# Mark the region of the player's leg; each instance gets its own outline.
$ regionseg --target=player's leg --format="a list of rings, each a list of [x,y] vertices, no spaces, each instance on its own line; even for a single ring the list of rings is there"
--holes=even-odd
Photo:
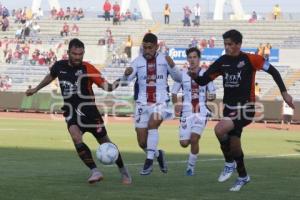
[[[231,153],[237,165],[237,171],[239,176],[236,181],[234,185],[230,189],[230,191],[239,191],[243,186],[249,182],[250,182],[250,177],[247,173],[244,162],[244,156],[241,144],[241,140],[240,140],[243,128],[244,127],[251,123],[253,118],[255,114],[255,111],[253,106],[248,106],[250,107],[244,108],[242,110],[242,114],[240,118],[233,121],[235,126],[235,133],[234,131],[230,137],[230,145]]]
[[[226,117],[220,121],[215,127],[215,133],[219,141],[220,145],[225,161],[225,165],[218,179],[219,182],[223,182],[229,179],[233,173],[235,169],[236,165],[233,158],[231,154],[230,145],[230,136],[229,136],[234,129],[234,125],[233,121],[230,118]]]
[[[102,173],[98,170],[96,165],[92,157],[92,154],[89,148],[83,141],[82,134],[83,134],[78,125],[76,125],[74,124],[69,126],[68,130],[75,146],[78,155],[87,167],[91,170],[92,174],[89,178],[87,182],[92,183],[100,181],[104,178],[103,177]]]
[[[159,137],[158,132],[158,128],[162,122],[163,121],[161,115],[158,113],[152,113],[149,119],[148,126],[147,148],[147,157],[145,161],[144,166],[140,173],[142,175],[148,175],[152,172],[153,168],[153,160],[155,156],[155,151],[156,153]]]
[[[206,125],[207,120],[207,116],[197,115],[199,114],[194,114],[187,120],[189,125],[188,126],[190,129],[191,134],[190,135],[190,143],[191,147],[189,157],[186,171],[186,175],[188,176],[192,176],[194,175],[194,171],[196,164],[199,152],[199,141]]]
[[[233,136],[231,136],[230,144],[232,153],[233,156],[237,166],[238,177],[234,184],[230,189],[230,191],[239,191],[243,186],[249,182],[250,182],[250,176],[247,175],[247,173],[244,162],[244,156],[241,145],[240,137],[237,135]]]
[[[125,184],[130,184],[132,183],[132,179],[127,167],[124,164],[120,151],[118,157],[116,161],[116,165],[117,165],[121,175],[122,183]],[[107,132],[105,127],[102,122],[100,125],[102,126],[101,129],[98,125],[98,128],[90,129],[90,131],[94,136],[97,140],[100,145],[107,142],[113,143],[107,134]],[[115,145],[117,146],[116,143]]]
[[[191,147],[190,152],[188,159],[186,173],[187,176],[193,176],[199,152],[199,141],[201,136],[197,133],[191,133],[190,143]]]

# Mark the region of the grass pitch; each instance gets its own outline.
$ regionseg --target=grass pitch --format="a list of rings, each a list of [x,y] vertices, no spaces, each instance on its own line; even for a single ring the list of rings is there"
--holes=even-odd
[[[163,125],[160,129],[160,147],[166,151],[169,168],[168,174],[162,174],[156,164],[153,173],[149,176],[140,176],[139,171],[145,158],[144,154],[138,147],[134,131],[133,124],[117,123],[109,123],[107,127],[110,137],[119,147],[133,177],[133,184],[129,186],[121,185],[120,176],[115,166],[104,166],[98,163],[98,166],[104,174],[104,181],[94,185],[90,185],[86,182],[89,175],[89,171],[77,156],[63,121],[54,121],[27,119],[5,119],[0,117],[0,200],[101,200],[128,200],[207,200],[230,199],[257,200],[261,199],[284,200],[300,199],[299,187],[300,183],[300,134],[292,131],[282,131],[266,129],[245,129],[242,138],[245,156],[245,161],[248,172],[251,177],[251,182],[238,193],[228,192],[236,177],[236,173],[228,182],[218,183],[217,178],[224,164],[218,144],[212,129],[207,128],[200,142],[200,154],[196,169],[196,174],[193,178],[184,176],[188,150],[180,147],[178,141],[178,126],[172,125]],[[84,139],[94,153],[98,145],[92,136],[86,132]]]

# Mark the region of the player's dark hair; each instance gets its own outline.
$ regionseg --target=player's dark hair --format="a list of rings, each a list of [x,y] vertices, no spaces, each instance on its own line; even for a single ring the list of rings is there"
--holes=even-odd
[[[70,50],[72,47],[81,48],[85,49],[84,48],[84,43],[80,40],[76,38],[72,39],[69,43],[68,49]]]
[[[235,43],[237,44],[242,43],[242,38],[243,38],[242,34],[238,31],[234,29],[230,30],[226,32],[223,34],[223,38],[224,40],[229,38],[230,39]]]
[[[158,39],[156,35],[152,33],[149,33],[145,34],[145,35],[143,39],[143,42],[146,43],[158,44],[157,43]]]
[[[201,53],[199,49],[195,47],[190,47],[192,48],[186,49],[186,52],[185,50],[187,57],[190,53],[195,52],[196,52],[198,56],[198,58],[201,58]]]

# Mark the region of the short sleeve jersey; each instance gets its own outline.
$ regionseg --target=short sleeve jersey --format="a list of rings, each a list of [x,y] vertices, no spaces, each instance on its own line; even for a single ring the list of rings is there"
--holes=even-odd
[[[73,67],[68,64],[68,60],[60,60],[53,65],[50,70],[50,75],[54,78],[58,78],[61,90],[62,95],[64,99],[64,102],[70,104],[73,108],[77,108],[80,104],[85,103],[92,103],[89,105],[94,105],[95,99],[94,94],[92,88],[93,83],[99,86],[107,81],[102,77],[100,72],[92,65],[84,61],[79,67]]]

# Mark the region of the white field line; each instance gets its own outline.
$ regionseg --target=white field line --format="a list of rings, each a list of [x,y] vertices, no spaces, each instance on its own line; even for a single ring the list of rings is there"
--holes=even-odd
[[[245,158],[245,160],[256,159],[261,159],[276,158],[287,157],[300,156],[300,153],[295,153],[293,154],[282,154],[274,155],[256,156],[250,156]],[[224,158],[211,158],[209,159],[199,159],[198,162],[209,162],[220,161],[224,161]],[[167,161],[168,164],[182,164],[182,163],[186,164],[187,160],[179,160],[177,161]],[[145,163],[129,163],[125,165],[128,166],[140,166],[144,164]],[[116,167],[112,165],[111,165],[107,165],[107,167]]]

